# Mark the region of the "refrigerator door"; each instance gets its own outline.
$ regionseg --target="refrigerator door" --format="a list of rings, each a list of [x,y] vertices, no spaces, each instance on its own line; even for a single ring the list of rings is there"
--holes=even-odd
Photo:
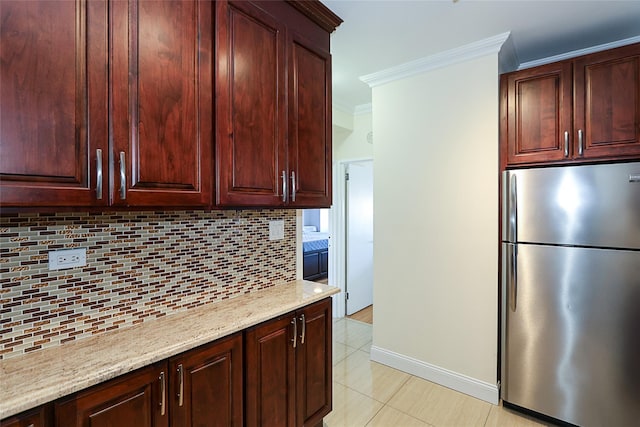
[[[636,251],[550,246],[526,244],[512,245],[503,243],[503,254],[516,254],[512,262],[510,256],[504,256],[503,278],[504,288],[503,314],[507,317],[503,331],[502,389],[504,401],[581,426],[637,426],[640,415],[640,252]]]
[[[635,249],[640,249],[640,162],[515,170],[503,172],[503,241]]]

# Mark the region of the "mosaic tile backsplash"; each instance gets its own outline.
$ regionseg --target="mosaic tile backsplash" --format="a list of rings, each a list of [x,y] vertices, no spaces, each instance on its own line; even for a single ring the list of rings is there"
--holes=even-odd
[[[207,303],[225,299],[294,280],[296,275],[296,215],[294,210],[240,210],[232,211],[130,212],[96,214],[76,213],[38,214],[18,214],[0,217],[0,360],[153,319]],[[48,251],[80,247],[87,249],[87,265],[83,267],[50,271],[48,267]],[[285,220],[285,239],[269,241],[268,222],[274,220]]]

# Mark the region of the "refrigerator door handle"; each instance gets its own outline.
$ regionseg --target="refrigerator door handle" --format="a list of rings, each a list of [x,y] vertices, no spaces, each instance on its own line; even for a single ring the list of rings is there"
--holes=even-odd
[[[517,236],[517,176],[513,174],[510,180],[509,210],[510,241],[514,243],[518,241]]]
[[[508,171],[503,172],[502,184],[503,188],[502,201],[502,226],[503,240],[509,242],[517,242],[517,181],[516,174]]]
[[[517,245],[509,245],[511,258],[510,274],[509,285],[509,302],[511,311],[515,313],[517,306],[517,249]]]

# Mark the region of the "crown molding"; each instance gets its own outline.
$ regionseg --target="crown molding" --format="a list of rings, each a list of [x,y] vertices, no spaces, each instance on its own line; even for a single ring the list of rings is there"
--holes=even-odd
[[[345,103],[338,101],[334,99],[332,103],[332,110],[337,110],[341,112],[346,114],[353,115],[354,113],[354,107],[351,106]]]
[[[372,103],[368,103],[364,104],[356,105],[353,112],[354,115],[361,115],[368,114],[372,113]]]
[[[640,42],[640,36],[635,36],[633,37],[620,40],[587,48],[577,50],[549,57],[522,63],[517,69],[520,70],[537,66],[551,63],[573,58],[584,55],[627,45]]]
[[[372,87],[374,87],[405,78],[428,71],[467,61],[491,54],[498,53],[503,44],[510,37],[510,32],[506,32],[501,34],[456,48],[402,64],[374,73],[366,75],[360,77],[360,80]]]

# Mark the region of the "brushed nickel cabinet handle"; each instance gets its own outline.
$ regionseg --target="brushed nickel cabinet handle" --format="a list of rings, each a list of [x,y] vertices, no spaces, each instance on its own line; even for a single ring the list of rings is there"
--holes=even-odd
[[[584,152],[584,133],[582,129],[579,129],[578,132],[578,153],[580,157],[582,157]]]
[[[177,368],[179,379],[179,380],[178,403],[180,407],[183,406],[184,400],[184,372],[183,365],[179,364]]]
[[[300,321],[302,325],[301,342],[301,344],[304,344],[306,335],[306,323],[305,316],[303,313],[300,317]]]
[[[161,416],[164,416],[166,412],[166,383],[165,374],[163,370],[160,374],[159,379],[161,387],[161,400],[160,404],[161,410]]]
[[[103,168],[102,149],[96,149],[96,199],[101,200],[103,196]]]
[[[569,133],[570,132],[566,131],[564,133],[564,157],[568,157],[569,153]]]
[[[295,317],[294,318],[291,322],[292,325],[293,323],[293,328],[294,328],[292,341],[293,343],[293,348],[296,348],[297,346],[297,323]]]
[[[291,191],[292,197],[292,202],[295,202],[296,200],[296,182],[295,171],[292,171],[291,174],[291,183],[292,187]]]
[[[287,180],[286,171],[283,170],[282,173],[282,202],[286,202],[287,198]]]
[[[120,191],[120,198],[123,200],[127,199],[126,198],[126,171],[125,156],[125,152],[121,151],[119,155],[120,163],[120,184],[121,182]]]

